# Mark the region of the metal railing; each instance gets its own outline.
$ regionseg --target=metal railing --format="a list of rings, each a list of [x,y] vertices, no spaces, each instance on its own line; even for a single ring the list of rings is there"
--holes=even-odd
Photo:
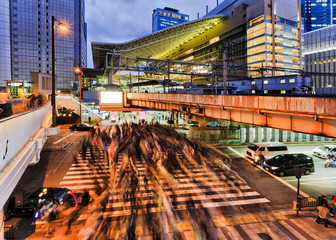
[[[299,207],[300,209],[306,207],[315,207],[320,206],[322,201],[322,197],[321,196],[319,197],[299,197]],[[332,206],[333,202],[334,195],[326,195],[326,199],[328,203],[328,205]]]
[[[12,225],[10,226],[4,226],[4,238],[8,240],[9,239],[15,239],[14,230],[14,226]]]

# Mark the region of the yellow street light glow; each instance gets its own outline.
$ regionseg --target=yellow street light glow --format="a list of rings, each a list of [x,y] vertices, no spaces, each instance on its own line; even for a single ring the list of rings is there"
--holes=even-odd
[[[79,68],[75,68],[75,72],[78,73],[82,72],[81,71],[81,69]]]
[[[68,30],[67,26],[63,23],[58,23],[58,27],[63,30]]]

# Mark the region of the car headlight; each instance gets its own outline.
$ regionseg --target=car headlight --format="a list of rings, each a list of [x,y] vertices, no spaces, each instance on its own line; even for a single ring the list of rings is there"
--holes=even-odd
[[[279,169],[277,168],[279,167],[274,167],[274,166],[270,168],[273,170]]]

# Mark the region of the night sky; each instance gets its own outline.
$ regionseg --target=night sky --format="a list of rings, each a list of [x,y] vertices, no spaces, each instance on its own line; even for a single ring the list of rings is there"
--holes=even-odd
[[[88,31],[88,67],[92,67],[92,61],[91,42],[105,42],[116,43],[127,42],[149,34],[152,32],[152,15],[153,9],[168,7],[180,10],[180,13],[188,14],[191,20],[197,19],[197,13],[199,13],[201,19],[206,13],[206,5],[209,5],[209,11],[213,9],[217,4],[217,0],[85,0],[85,15]],[[223,0],[219,0],[219,4],[224,1]]]

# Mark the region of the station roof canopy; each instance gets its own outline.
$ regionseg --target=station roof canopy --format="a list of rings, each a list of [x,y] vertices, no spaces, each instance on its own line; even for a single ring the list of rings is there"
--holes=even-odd
[[[165,29],[131,41],[123,43],[101,43],[93,42],[91,43],[92,49],[94,68],[105,68],[106,54],[114,52],[121,55],[122,58],[135,58],[140,57],[144,58],[165,59],[171,59],[167,54],[177,49],[186,44],[200,35],[213,29],[227,17],[219,15],[211,17],[204,18],[189,22]]]

